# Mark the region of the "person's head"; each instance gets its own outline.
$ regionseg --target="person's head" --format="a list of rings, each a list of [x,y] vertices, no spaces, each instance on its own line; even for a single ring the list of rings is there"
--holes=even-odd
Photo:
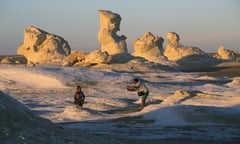
[[[81,87],[79,86],[77,86],[76,90],[77,92],[81,92]]]
[[[133,83],[135,84],[139,82],[139,79],[135,78],[134,80],[133,78]]]

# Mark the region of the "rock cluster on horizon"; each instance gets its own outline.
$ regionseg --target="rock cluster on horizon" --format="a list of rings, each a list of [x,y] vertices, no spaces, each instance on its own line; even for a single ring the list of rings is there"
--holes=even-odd
[[[62,61],[63,58],[67,56],[71,53],[71,49],[67,41],[65,40],[61,37],[44,31],[38,28],[33,26],[28,26],[24,31],[24,42],[18,49],[16,54],[23,55],[27,58],[29,64],[30,63],[52,63]]]
[[[234,51],[228,50],[225,49],[224,46],[220,46],[218,49],[218,51],[216,55],[213,56],[216,58],[226,60],[236,60],[237,56],[237,55]]]
[[[222,47],[219,48],[216,56],[212,57],[197,47],[185,46],[180,43],[180,36],[174,32],[168,32],[166,36],[167,38],[167,43],[164,50],[163,45],[164,40],[162,37],[153,35],[151,32],[147,32],[141,37],[133,41],[134,53],[128,53],[126,41],[126,35],[118,36],[117,33],[120,29],[121,16],[119,14],[106,10],[99,10],[98,12],[100,19],[100,28],[97,36],[102,48],[100,48],[88,53],[76,50],[73,52],[67,42],[62,37],[52,34],[51,34],[33,26],[27,27],[24,31],[24,42],[18,49],[17,54],[25,56],[29,64],[59,64],[63,66],[83,66],[83,67],[96,65],[109,64],[119,64],[132,65],[132,62],[137,62],[134,67],[140,67],[144,65],[149,65],[146,67],[152,67],[151,62],[162,65],[175,66],[173,65],[184,66],[211,66],[222,62],[220,60],[237,60],[237,54],[232,51],[226,50]],[[1,63],[13,63],[12,59],[7,58],[3,59]],[[130,68],[134,66],[127,66]]]

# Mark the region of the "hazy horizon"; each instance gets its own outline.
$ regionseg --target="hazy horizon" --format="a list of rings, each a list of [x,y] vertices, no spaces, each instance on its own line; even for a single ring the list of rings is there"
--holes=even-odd
[[[240,8],[240,1],[236,0],[204,0],[200,1],[184,0],[167,0],[131,1],[124,0],[120,1],[100,1],[96,0],[80,1],[75,0],[63,1],[52,0],[50,1],[44,0],[40,1],[16,0],[2,0],[0,3],[0,17],[1,21],[0,34],[0,54],[16,54],[18,47],[23,41],[23,32],[26,27],[33,25],[50,33],[58,35],[62,37],[69,42],[70,48],[89,52],[95,49],[100,49],[100,45],[97,39],[97,35],[99,28],[99,17],[97,10],[103,9],[112,11],[119,14],[122,18],[119,35],[125,35],[127,38],[127,44],[129,52],[133,51],[132,42],[143,35],[146,32],[151,32],[155,35],[160,36],[164,38],[164,48],[167,42],[166,37],[167,32],[175,32],[180,35],[180,41],[183,45],[199,47],[206,52],[216,52],[219,46],[223,45],[226,49],[240,51]]]

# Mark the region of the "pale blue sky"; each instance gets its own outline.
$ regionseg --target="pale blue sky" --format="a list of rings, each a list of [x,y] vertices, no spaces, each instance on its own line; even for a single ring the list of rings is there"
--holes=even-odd
[[[219,46],[223,45],[227,49],[240,51],[240,0],[40,0],[0,0],[0,54],[16,54],[17,48],[23,41],[23,31],[27,26],[32,25],[51,33],[59,35],[69,42],[71,48],[89,52],[95,49],[99,49],[100,45],[97,39],[97,35],[99,28],[99,16],[97,12],[98,9],[110,10],[121,15],[122,19],[120,27],[121,31],[117,33],[127,36],[128,51],[132,51],[132,41],[142,36],[145,32],[149,31],[156,35],[163,37],[165,39],[164,46],[166,45],[166,36],[167,32],[171,31],[179,33],[182,45],[196,46],[207,52],[216,52]]]

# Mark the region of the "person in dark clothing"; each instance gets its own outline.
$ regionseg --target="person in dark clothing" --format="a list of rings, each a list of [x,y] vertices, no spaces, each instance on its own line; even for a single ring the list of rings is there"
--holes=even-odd
[[[84,93],[82,91],[80,86],[77,86],[76,91],[74,97],[74,102],[75,104],[80,106],[81,110],[82,108],[84,103],[85,97]]]

